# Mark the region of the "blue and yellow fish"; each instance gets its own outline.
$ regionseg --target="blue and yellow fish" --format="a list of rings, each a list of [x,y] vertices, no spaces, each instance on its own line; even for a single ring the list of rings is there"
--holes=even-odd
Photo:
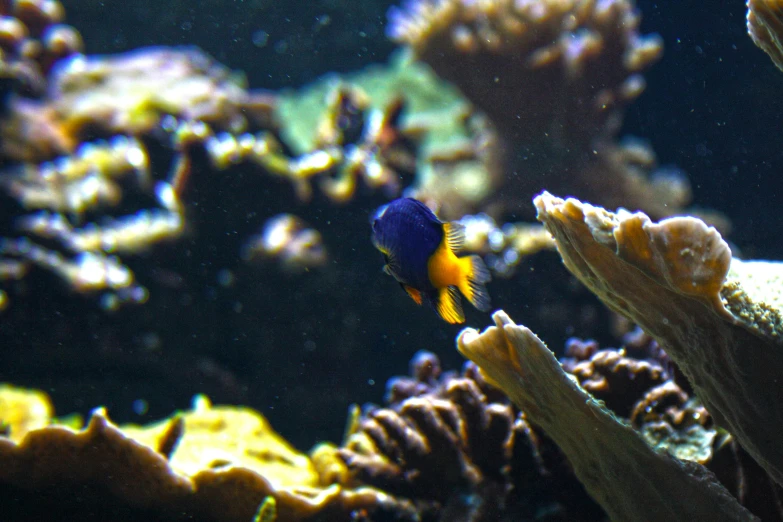
[[[412,198],[401,198],[378,209],[372,219],[373,245],[383,253],[386,263],[384,270],[395,278],[410,297],[418,304],[425,302],[433,306],[442,319],[450,323],[461,323],[465,320],[461,303],[460,292],[480,311],[489,311],[490,301],[485,285],[490,279],[489,271],[480,257],[475,255],[462,257],[456,255],[464,243],[464,227],[457,223],[444,223],[424,204]]]

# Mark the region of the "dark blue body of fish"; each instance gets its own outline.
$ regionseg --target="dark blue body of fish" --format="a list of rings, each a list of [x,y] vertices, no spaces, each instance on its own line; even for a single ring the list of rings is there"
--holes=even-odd
[[[383,252],[392,275],[401,283],[417,289],[427,296],[433,295],[437,291],[430,281],[428,271],[428,262],[443,240],[443,224],[427,206],[415,199],[404,198],[396,200],[379,210],[373,223],[373,240],[376,247]],[[383,219],[376,219],[382,215]],[[390,259],[391,252],[394,257]]]

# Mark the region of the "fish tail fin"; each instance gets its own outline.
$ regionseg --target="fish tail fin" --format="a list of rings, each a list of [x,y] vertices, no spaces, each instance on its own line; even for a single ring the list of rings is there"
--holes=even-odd
[[[486,312],[490,310],[491,306],[490,298],[487,290],[485,284],[491,280],[491,276],[489,271],[483,260],[477,255],[460,258],[462,268],[463,276],[459,284],[459,289],[477,310]]]
[[[436,311],[442,319],[449,323],[454,324],[464,323],[465,319],[458,288],[454,287],[448,287],[439,290],[435,304]]]

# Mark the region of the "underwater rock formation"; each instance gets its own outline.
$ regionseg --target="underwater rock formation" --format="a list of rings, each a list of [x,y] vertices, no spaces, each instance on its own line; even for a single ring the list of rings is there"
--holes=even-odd
[[[682,371],[719,425],[724,426],[779,484],[783,484],[783,456],[777,435],[783,427],[782,394],[778,381],[783,369],[783,352],[781,345],[783,318],[780,311],[780,281],[783,264],[764,261],[748,261],[732,258],[730,248],[715,229],[692,217],[671,218],[654,224],[645,214],[620,210],[616,214],[574,199],[562,200],[545,192],[535,200],[540,218],[554,236],[566,267],[610,308],[638,324],[655,339]]]
[[[756,520],[754,516],[737,502],[707,469],[693,462],[678,459],[652,449],[642,437],[620,421],[598,401],[580,387],[562,368],[552,353],[531,331],[512,322],[504,312],[496,312],[493,317],[496,324],[480,334],[472,329],[466,329],[459,335],[458,346],[461,353],[477,363],[487,378],[504,390],[515,404],[525,411],[531,422],[540,427],[553,439],[568,458],[576,475],[588,491],[614,520],[629,520],[649,521],[652,514],[661,520]]]

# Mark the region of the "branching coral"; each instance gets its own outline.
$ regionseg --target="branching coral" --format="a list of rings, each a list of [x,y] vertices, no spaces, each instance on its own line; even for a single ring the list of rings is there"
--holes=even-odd
[[[515,517],[531,518],[545,511],[558,520],[595,520],[601,513],[586,496],[549,440],[540,436],[498,390],[487,385],[475,366],[468,364],[462,374],[441,373],[439,361],[433,353],[420,352],[412,362],[412,376],[389,380],[387,407],[370,409],[358,419],[357,427],[339,453],[351,472],[349,483],[371,484],[399,497],[411,499],[422,511],[425,520],[474,521],[511,520]]]
[[[657,60],[663,48],[659,37],[638,34],[639,16],[631,0],[512,1],[508,0],[466,1],[461,0],[411,1],[391,11],[390,35],[397,41],[408,45],[417,57],[430,65],[437,74],[453,83],[485,114],[501,136],[506,151],[505,176],[496,180],[495,190],[502,184],[504,191],[489,200],[515,212],[544,187],[593,197],[603,202],[644,208],[656,215],[666,215],[689,202],[689,188],[681,176],[662,172],[648,178],[655,157],[646,146],[635,143],[617,145],[615,139],[625,107],[643,91],[645,85],[641,73]],[[424,183],[418,188],[424,198],[434,190]]]
[[[5,159],[24,162],[3,173],[0,186],[25,209],[39,211],[19,218],[11,228],[15,237],[0,239],[0,257],[10,269],[1,274],[3,280],[19,279],[31,264],[55,273],[75,292],[104,294],[103,305],[112,309],[125,302],[145,302],[148,293],[117,254],[131,255],[144,252],[157,243],[182,238],[187,226],[185,192],[192,184],[193,157],[206,155],[213,172],[242,163],[254,164],[264,172],[291,181],[299,199],[310,200],[314,181],[335,202],[347,202],[361,185],[398,192],[397,172],[413,170],[413,144],[397,127],[404,107],[398,100],[381,109],[369,109],[360,90],[340,87],[329,93],[329,110],[320,121],[317,148],[292,158],[278,136],[273,111],[277,97],[262,91],[247,91],[240,77],[197,49],[150,48],[116,56],[77,56],[57,62],[48,79],[47,97],[39,100],[14,95],[1,126]],[[169,168],[160,173],[160,159],[151,159],[150,146],[168,151]],[[157,206],[128,213],[128,208],[152,201]],[[85,224],[85,216],[100,217]]]
[[[726,427],[739,442],[779,484],[783,482],[783,454],[776,435],[783,426],[782,399],[778,380],[783,370],[783,353],[779,347],[783,319],[779,309],[781,263],[732,259],[731,250],[715,229],[692,217],[671,218],[654,224],[645,214],[620,211],[615,214],[573,199],[563,200],[546,193],[535,199],[539,216],[556,239],[559,251],[567,268],[612,309],[638,324],[655,339],[689,379],[699,397],[719,424]]]
[[[524,223],[507,223],[499,227],[488,214],[464,215],[459,221],[465,228],[465,238],[464,251],[481,254],[489,268],[496,274],[502,277],[509,277],[513,275],[518,264],[527,256],[532,255],[540,251],[552,249],[554,245],[553,240],[546,230],[536,224]]]
[[[322,241],[321,235],[317,230],[310,228],[299,218],[290,214],[282,214],[269,219],[265,224],[262,231],[256,236],[250,238],[244,246],[242,254],[243,260],[252,261],[264,259],[275,259],[284,272],[298,272],[323,265],[327,258],[327,253]]]

